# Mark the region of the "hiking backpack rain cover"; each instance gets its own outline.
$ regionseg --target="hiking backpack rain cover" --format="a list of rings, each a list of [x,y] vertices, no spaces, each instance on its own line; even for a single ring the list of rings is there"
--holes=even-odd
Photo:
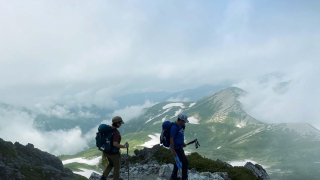
[[[96,134],[96,145],[98,148],[100,150],[107,153],[115,153],[119,152],[119,148],[117,148],[113,147],[113,135],[114,131],[117,131],[117,129],[111,127],[105,124],[101,124],[98,129],[98,131]]]

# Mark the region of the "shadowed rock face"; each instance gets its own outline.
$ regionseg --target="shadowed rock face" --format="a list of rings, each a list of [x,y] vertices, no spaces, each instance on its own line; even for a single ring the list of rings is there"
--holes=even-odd
[[[245,167],[251,170],[256,176],[257,177],[263,178],[261,179],[263,180],[270,180],[270,179],[267,173],[263,167],[259,165],[258,164],[254,165],[250,162],[247,162],[245,165]]]
[[[46,152],[41,151],[37,149],[31,144],[25,146],[18,143],[19,142],[13,143],[4,141],[0,137],[0,179],[10,180],[41,179],[59,179],[68,180],[75,179],[76,177],[71,170],[63,167],[61,160],[54,156]]]

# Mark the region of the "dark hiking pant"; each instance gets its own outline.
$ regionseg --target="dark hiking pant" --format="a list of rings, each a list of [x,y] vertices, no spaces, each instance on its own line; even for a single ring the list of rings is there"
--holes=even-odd
[[[183,148],[178,148],[180,149],[175,149],[176,153],[179,158],[179,159],[182,164],[182,180],[184,180],[188,179],[188,161],[186,156],[185,155]],[[178,167],[177,166],[175,162],[174,167],[171,177],[176,178],[177,178]]]
[[[114,168],[113,175],[113,180],[119,180],[120,171],[121,165],[120,153],[119,153],[115,155],[109,155],[105,154],[105,155],[107,158],[109,163],[108,164],[107,168],[104,170],[103,175],[107,178],[112,169],[113,168]]]

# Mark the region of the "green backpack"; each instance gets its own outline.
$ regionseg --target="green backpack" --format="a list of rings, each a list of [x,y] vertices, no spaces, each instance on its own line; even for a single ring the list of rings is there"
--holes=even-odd
[[[102,151],[108,153],[118,153],[120,149],[113,146],[113,135],[114,131],[119,131],[115,128],[112,128],[112,127],[105,124],[101,124],[98,129],[98,131],[96,134],[96,145],[100,151]]]

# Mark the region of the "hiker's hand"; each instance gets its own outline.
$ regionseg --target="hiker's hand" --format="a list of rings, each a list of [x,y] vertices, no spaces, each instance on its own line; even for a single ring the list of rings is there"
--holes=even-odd
[[[172,151],[173,156],[175,157],[176,156],[176,152],[174,151]]]
[[[186,147],[186,144],[184,142],[183,147]]]
[[[128,142],[125,144],[125,148],[129,148],[129,143]]]

